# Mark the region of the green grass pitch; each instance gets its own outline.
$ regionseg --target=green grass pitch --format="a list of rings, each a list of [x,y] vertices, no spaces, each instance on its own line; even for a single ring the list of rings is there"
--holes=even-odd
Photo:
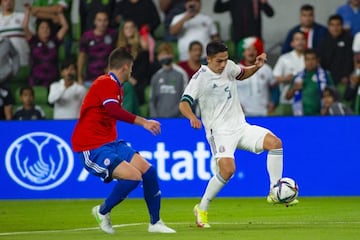
[[[144,201],[140,199],[128,199],[112,210],[112,222],[117,232],[113,235],[108,235],[100,231],[90,212],[92,207],[102,200],[52,200],[0,201],[0,240],[6,239],[13,240],[37,240],[41,239],[58,240],[95,240],[99,239],[154,240],[170,239],[201,240],[232,240],[236,239],[251,240],[337,240],[360,239],[360,197],[336,197],[308,198],[302,197],[299,205],[287,208],[282,205],[267,205],[265,198],[218,198],[213,201],[209,210],[209,222],[213,226],[209,229],[200,229],[195,226],[192,209],[199,199],[162,199],[162,219],[171,227],[177,230],[177,234],[156,234],[147,232],[148,216]]]

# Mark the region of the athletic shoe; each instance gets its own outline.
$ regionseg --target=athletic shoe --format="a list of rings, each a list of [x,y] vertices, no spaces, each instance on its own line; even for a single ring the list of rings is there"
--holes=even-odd
[[[112,226],[110,217],[110,213],[108,213],[104,215],[99,212],[100,208],[100,205],[99,205],[92,208],[92,213],[99,225],[101,229],[102,230],[106,233],[110,234],[114,234],[115,232],[115,231]]]
[[[196,223],[198,227],[203,228],[208,228],[212,227],[208,224],[208,212],[200,209],[198,204],[197,203],[194,207],[193,211],[196,218]]]
[[[166,226],[162,221],[163,220],[160,220],[154,224],[150,224],[149,223],[148,232],[155,233],[176,233],[176,231]]]
[[[273,193],[269,193],[269,195],[267,197],[267,202],[271,204],[284,204],[280,202],[278,200]],[[288,203],[284,203],[285,207],[286,205],[286,207],[295,205],[299,203],[300,202],[296,199],[294,199],[294,200]]]

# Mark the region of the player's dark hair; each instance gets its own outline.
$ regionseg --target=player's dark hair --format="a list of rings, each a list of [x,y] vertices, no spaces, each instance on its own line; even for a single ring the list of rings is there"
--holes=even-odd
[[[19,95],[22,96],[23,92],[27,90],[29,90],[31,92],[32,96],[35,96],[34,89],[30,86],[24,86],[20,88]]]
[[[206,50],[207,56],[211,57],[219,53],[223,52],[227,52],[228,50],[228,48],[223,42],[219,41],[212,41],[207,45]]]
[[[60,66],[60,70],[63,70],[68,68],[72,65],[74,65],[75,69],[76,67],[76,63],[74,59],[72,58],[68,58],[66,59],[62,62],[61,62]]]
[[[188,50],[190,51],[193,47],[197,45],[201,47],[202,48],[203,47],[201,42],[199,41],[195,41],[197,40],[193,41],[189,44],[189,46]]]
[[[312,5],[308,4],[305,4],[301,6],[300,11],[314,11],[314,7]]]
[[[108,59],[108,65],[109,69],[117,69],[121,68],[124,64],[127,64],[133,62],[134,60],[131,54],[124,48],[116,48],[116,49],[112,51]]]
[[[343,24],[343,19],[341,15],[337,14],[332,14],[334,15],[330,15],[327,22],[329,24],[331,21],[336,20],[340,21],[341,25]]]

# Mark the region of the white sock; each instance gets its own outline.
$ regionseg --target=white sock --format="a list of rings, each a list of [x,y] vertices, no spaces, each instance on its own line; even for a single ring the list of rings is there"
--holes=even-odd
[[[283,149],[281,148],[279,149],[274,149],[269,151],[267,157],[267,170],[269,175],[270,181],[270,188],[276,184],[278,180],[282,177],[283,169]]]
[[[212,199],[214,199],[219,192],[225,185],[227,183],[220,175],[216,174],[210,179],[205,192],[203,196],[199,205],[199,208],[203,210],[207,211],[207,210]]]

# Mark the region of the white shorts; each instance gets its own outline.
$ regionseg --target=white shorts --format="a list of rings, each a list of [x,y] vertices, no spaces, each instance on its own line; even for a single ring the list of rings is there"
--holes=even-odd
[[[212,153],[214,158],[217,159],[225,157],[234,158],[234,153],[236,149],[240,149],[249,151],[255,153],[260,153],[264,150],[263,147],[264,138],[267,133],[271,133],[271,131],[265,128],[258,126],[249,124],[245,122],[242,127],[237,131],[227,134],[214,132],[208,137],[208,141],[210,145]]]

